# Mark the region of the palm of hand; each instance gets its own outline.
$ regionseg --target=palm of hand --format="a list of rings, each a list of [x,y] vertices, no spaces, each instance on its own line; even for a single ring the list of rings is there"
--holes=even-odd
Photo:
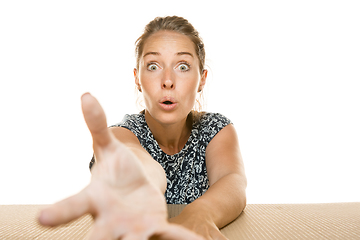
[[[105,115],[99,103],[90,94],[83,95],[83,111],[85,119],[93,138],[95,154],[97,158],[97,162],[93,169],[91,183],[77,194],[59,202],[42,211],[39,220],[42,225],[54,226],[68,222],[88,213],[92,214],[95,220],[89,239],[149,239],[154,236],[160,239],[202,239],[193,233],[177,225],[168,223],[166,203],[163,195],[158,187],[152,184],[148,178],[140,161],[128,148],[116,139],[107,128]]]
[[[138,235],[142,238],[147,239],[159,229],[167,226],[167,210],[163,194],[147,179],[141,165],[128,149],[115,139],[113,143],[116,147],[112,153],[105,153],[107,157],[106,161],[100,161],[93,169],[92,181],[85,191],[88,196],[90,206],[89,211],[94,215],[95,219],[93,234],[99,235],[106,231],[110,238],[118,238],[125,235],[130,232],[133,235]]]

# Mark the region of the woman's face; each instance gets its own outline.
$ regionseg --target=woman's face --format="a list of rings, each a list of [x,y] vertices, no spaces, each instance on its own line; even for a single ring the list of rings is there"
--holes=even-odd
[[[145,42],[142,55],[139,62],[139,69],[134,69],[135,83],[142,92],[144,97],[147,112],[155,119],[163,124],[173,124],[185,119],[194,106],[197,93],[202,89],[206,81],[207,73],[206,69],[201,76],[199,68],[199,60],[196,54],[194,43],[186,36],[182,34],[170,31],[159,31],[148,38]]]

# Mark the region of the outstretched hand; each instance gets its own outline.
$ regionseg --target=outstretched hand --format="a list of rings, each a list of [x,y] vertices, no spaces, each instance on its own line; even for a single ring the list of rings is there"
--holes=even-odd
[[[39,218],[40,224],[48,226],[55,226],[69,222],[80,217],[85,214],[90,213],[94,218],[94,223],[88,239],[121,239],[125,240],[146,239],[204,239],[178,225],[170,224],[167,220],[167,209],[164,197],[159,187],[155,186],[148,177],[140,160],[123,144],[115,138],[107,126],[105,114],[97,100],[89,94],[83,94],[82,99],[82,108],[85,120],[93,138],[93,147],[97,162],[92,169],[92,176],[90,184],[77,194],[52,205],[41,212]]]

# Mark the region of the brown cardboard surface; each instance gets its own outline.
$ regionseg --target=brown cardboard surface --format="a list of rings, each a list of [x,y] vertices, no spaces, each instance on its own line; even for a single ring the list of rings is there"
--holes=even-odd
[[[327,204],[249,204],[241,215],[234,221],[222,229],[221,232],[231,240],[250,239],[360,239],[360,203],[331,203]],[[37,222],[36,218],[39,211],[44,206],[40,205],[2,205],[0,208],[0,239],[9,239],[13,240],[22,239],[86,239],[86,236],[90,229],[93,219],[88,215],[84,216],[79,219],[68,224],[53,228],[47,228],[40,226]],[[169,212],[169,216],[177,216],[185,205],[168,205]]]

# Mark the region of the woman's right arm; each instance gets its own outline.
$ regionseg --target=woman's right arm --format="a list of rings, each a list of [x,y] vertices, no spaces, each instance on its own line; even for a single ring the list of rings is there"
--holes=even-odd
[[[123,129],[117,129],[109,130],[103,110],[97,100],[89,94],[83,94],[82,99],[82,106],[84,117],[93,139],[93,147],[97,162],[92,169],[91,181],[84,189],[77,194],[52,205],[40,212],[39,221],[42,225],[55,226],[69,222],[89,213],[94,217],[94,223],[88,239],[148,239],[154,235],[161,239],[204,239],[178,225],[170,224],[167,220],[167,207],[163,193],[164,183],[164,172],[143,148],[134,140],[135,136]]]

